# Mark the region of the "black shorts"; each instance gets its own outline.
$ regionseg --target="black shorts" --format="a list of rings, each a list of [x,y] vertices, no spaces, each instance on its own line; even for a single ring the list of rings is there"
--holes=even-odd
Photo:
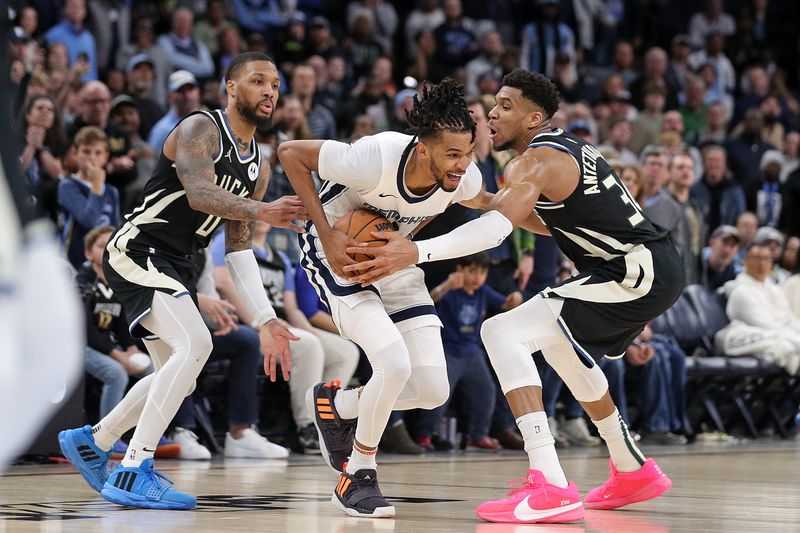
[[[139,245],[134,248],[128,247],[123,251],[111,245],[104,252],[103,269],[109,286],[122,304],[129,326],[130,333],[137,338],[147,337],[154,334],[141,325],[142,319],[150,312],[155,292],[160,291],[176,297],[187,295],[197,304],[196,287],[197,276],[195,267],[188,257],[181,257],[163,253],[152,247]]]
[[[611,358],[622,357],[630,344],[641,332],[646,324],[662,314],[679,298],[684,286],[683,266],[679,254],[670,240],[665,239],[638,245],[625,255],[602,263],[541,292],[543,297],[563,298],[564,302],[558,321],[560,326],[588,367],[605,356]]]

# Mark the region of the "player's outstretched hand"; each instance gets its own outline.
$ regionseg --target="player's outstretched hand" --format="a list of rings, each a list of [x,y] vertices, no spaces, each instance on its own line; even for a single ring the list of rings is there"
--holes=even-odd
[[[298,196],[292,195],[288,196],[284,196],[272,202],[265,203],[261,210],[259,219],[269,224],[274,227],[289,228],[298,233],[305,233],[304,229],[293,222],[300,220],[308,220],[309,216],[307,211]]]
[[[277,364],[280,363],[283,379],[288,382],[292,367],[291,350],[290,352],[289,341],[297,341],[301,340],[289,331],[288,326],[283,320],[275,318],[260,327],[259,334],[261,347],[264,357],[264,368],[265,374],[269,377],[272,382],[276,381],[277,375]]]
[[[348,247],[347,252],[353,254],[367,254],[375,257],[370,260],[360,262],[346,266],[344,270],[349,273],[351,281],[356,281],[365,287],[381,279],[391,275],[409,266],[416,264],[418,259],[418,250],[416,245],[398,232],[394,231],[381,232],[371,231],[372,238],[388,241],[382,246],[376,247],[356,246]]]

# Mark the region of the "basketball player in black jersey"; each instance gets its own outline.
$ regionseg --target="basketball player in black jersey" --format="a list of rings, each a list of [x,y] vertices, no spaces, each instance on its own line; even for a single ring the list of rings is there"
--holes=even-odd
[[[245,53],[233,59],[226,73],[228,104],[225,110],[195,112],[185,117],[167,137],[151,180],[145,185],[143,202],[125,217],[126,221],[109,240],[104,259],[104,270],[109,286],[123,303],[132,333],[143,338],[157,371],[138,382],[115,408],[95,426],[63,431],[59,436],[63,452],[95,490],[111,502],[135,507],[163,509],[190,509],[197,503],[194,497],[165,485],[152,463],[155,446],[185,396],[193,391],[196,379],[212,349],[211,336],[197,308],[191,253],[207,246],[217,226],[226,221],[226,261],[235,284],[245,303],[249,306],[260,335],[266,373],[274,382],[278,362],[287,381],[291,365],[289,340],[298,340],[275,314],[265,294],[251,244],[254,221],[261,220],[278,227],[289,227],[302,232],[292,221],[308,218],[298,197],[284,197],[272,203],[262,203],[271,169],[261,158],[253,136],[258,123],[269,119],[278,97],[280,81],[275,63],[265,54]],[[114,442],[135,424],[136,428],[120,467],[109,475],[106,470],[108,453]]]
[[[449,258],[476,252],[469,236],[479,232],[510,232],[512,225],[521,225],[540,234],[552,234],[563,252],[573,261],[580,274],[545,290],[522,306],[485,321],[480,334],[524,438],[530,466],[524,481],[504,499],[487,502],[478,507],[477,515],[488,521],[521,523],[578,521],[584,515],[583,501],[574,483],[568,483],[559,463],[542,404],[541,381],[530,353],[540,351],[592,417],[611,454],[609,482],[589,492],[584,503],[592,509],[611,509],[654,498],[670,488],[671,482],[651,459],[646,459],[635,445],[608,392],[608,383],[595,362],[603,357],[619,358],[647,323],[668,309],[680,295],[683,275],[679,256],[663,229],[651,223],[597,149],[581,139],[551,126],[551,119],[560,104],[555,84],[542,75],[518,69],[505,77],[489,117],[489,127],[495,150],[511,149],[518,155],[504,170],[506,186],[491,198],[485,195],[484,208],[498,212],[506,222],[503,228],[493,226],[498,220],[483,217],[467,223],[441,237],[413,243],[386,233],[373,233],[375,238],[390,239],[385,247],[369,249],[376,259],[344,267],[365,285],[411,263]],[[351,247],[348,252],[364,252],[361,247]]]

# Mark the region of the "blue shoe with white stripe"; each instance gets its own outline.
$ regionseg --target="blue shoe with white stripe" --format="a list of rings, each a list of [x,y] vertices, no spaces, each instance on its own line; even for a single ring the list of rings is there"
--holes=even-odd
[[[121,466],[114,471],[104,485],[101,494],[106,500],[121,505],[140,508],[170,510],[184,510],[193,508],[196,504],[196,497],[179,491],[163,483],[162,479],[172,485],[171,480],[155,469],[152,459],[147,459],[138,467],[125,467]]]
[[[61,431],[58,436],[59,444],[63,454],[78,470],[81,475],[95,491],[100,492],[109,476],[108,465],[110,453],[102,450],[96,445],[92,433],[92,426],[87,425],[82,428],[72,429]]]

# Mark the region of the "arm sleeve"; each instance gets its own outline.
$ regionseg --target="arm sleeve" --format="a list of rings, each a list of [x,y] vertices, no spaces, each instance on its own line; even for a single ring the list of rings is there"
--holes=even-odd
[[[379,184],[382,171],[382,157],[379,143],[373,135],[361,139],[351,144],[330,140],[324,142],[319,152],[318,173],[322,179],[364,191],[370,190]]]
[[[465,256],[498,246],[511,232],[513,228],[512,224],[504,215],[497,211],[489,211],[478,218],[470,221],[441,236],[416,242],[418,250],[418,263],[456,258]]]
[[[254,323],[260,326],[277,317],[275,312],[267,297],[266,292],[262,283],[258,265],[252,250],[243,250],[226,254],[225,259],[230,274],[238,293],[253,316]]]

